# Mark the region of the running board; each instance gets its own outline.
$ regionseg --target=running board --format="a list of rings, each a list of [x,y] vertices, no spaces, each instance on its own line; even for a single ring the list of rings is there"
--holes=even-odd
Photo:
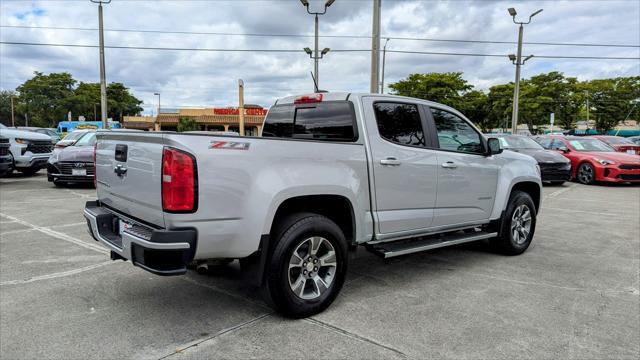
[[[385,258],[389,258],[419,252],[444,247],[470,242],[497,237],[498,233],[494,232],[475,231],[471,233],[465,232],[458,232],[427,237],[384,243],[373,245],[368,245],[367,249],[375,254]]]

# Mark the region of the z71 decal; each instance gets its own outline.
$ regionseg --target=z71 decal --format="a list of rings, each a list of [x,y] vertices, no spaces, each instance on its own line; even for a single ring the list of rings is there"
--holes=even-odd
[[[242,150],[248,150],[250,145],[250,143],[246,142],[242,142],[222,141],[212,141],[209,147],[211,149],[219,149]]]

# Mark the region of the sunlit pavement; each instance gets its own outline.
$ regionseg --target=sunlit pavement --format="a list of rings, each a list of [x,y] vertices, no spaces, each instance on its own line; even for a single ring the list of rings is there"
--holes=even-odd
[[[287,320],[272,312],[262,301],[257,288],[243,284],[237,262],[214,274],[202,275],[192,272],[180,277],[158,277],[133,266],[128,262],[110,262],[107,251],[88,235],[82,212],[85,202],[95,198],[95,190],[85,187],[55,188],[41,171],[37,176],[0,179],[0,359],[26,358],[316,358],[636,358],[640,356],[639,280],[640,252],[640,186],[585,186],[574,184],[545,188],[543,206],[532,247],[522,256],[509,257],[493,254],[481,243],[421,253],[386,261],[362,251],[351,264],[347,282],[340,296],[326,312],[305,320]]]

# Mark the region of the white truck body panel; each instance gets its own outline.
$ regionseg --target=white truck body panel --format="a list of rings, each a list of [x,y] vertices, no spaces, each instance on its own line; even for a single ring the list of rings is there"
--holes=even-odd
[[[355,243],[376,243],[487,223],[500,218],[506,206],[512,186],[520,182],[532,183],[542,187],[535,160],[525,155],[509,152],[489,156],[454,152],[431,148],[405,147],[382,139],[378,132],[371,104],[375,101],[409,102],[420,106],[442,108],[464,117],[453,109],[423,100],[384,95],[325,93],[325,100],[347,100],[353,103],[357,122],[358,140],[351,143],[312,140],[185,134],[165,132],[155,133],[98,131],[96,165],[98,201],[115,211],[160,229],[196,229],[198,238],[195,259],[228,258],[243,258],[259,250],[261,236],[270,232],[273,220],[280,205],[287,200],[295,197],[315,195],[335,195],[347,199],[352,209],[354,232],[352,239]],[[162,211],[162,151],[163,147],[172,147],[192,154],[197,162],[198,211],[186,214],[167,213]],[[114,159],[115,146],[119,144],[128,146],[127,162],[119,162]],[[239,148],[211,146],[219,142],[240,143]],[[121,177],[113,173],[118,165],[127,166],[127,173]],[[399,165],[384,165],[380,162],[393,157]],[[277,104],[293,103],[294,97],[280,99]],[[449,161],[455,162],[456,168],[442,167]]]

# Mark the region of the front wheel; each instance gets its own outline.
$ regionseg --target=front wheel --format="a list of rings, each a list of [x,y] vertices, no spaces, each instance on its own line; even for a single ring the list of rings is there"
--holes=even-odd
[[[582,184],[589,185],[594,183],[595,179],[595,171],[592,165],[588,163],[582,163],[577,170],[576,179]]]
[[[535,231],[536,221],[536,209],[533,200],[529,194],[521,191],[514,191],[511,196],[505,214],[505,218],[502,219],[502,226],[499,238],[492,239],[491,244],[498,251],[507,255],[518,255],[527,250],[532,240]]]
[[[274,239],[276,243],[266,268],[265,294],[269,303],[277,310],[286,316],[294,318],[303,318],[322,312],[334,301],[342,287],[345,279],[347,267],[347,245],[345,237],[339,226],[325,216],[307,213],[295,215],[285,220],[285,224]]]

